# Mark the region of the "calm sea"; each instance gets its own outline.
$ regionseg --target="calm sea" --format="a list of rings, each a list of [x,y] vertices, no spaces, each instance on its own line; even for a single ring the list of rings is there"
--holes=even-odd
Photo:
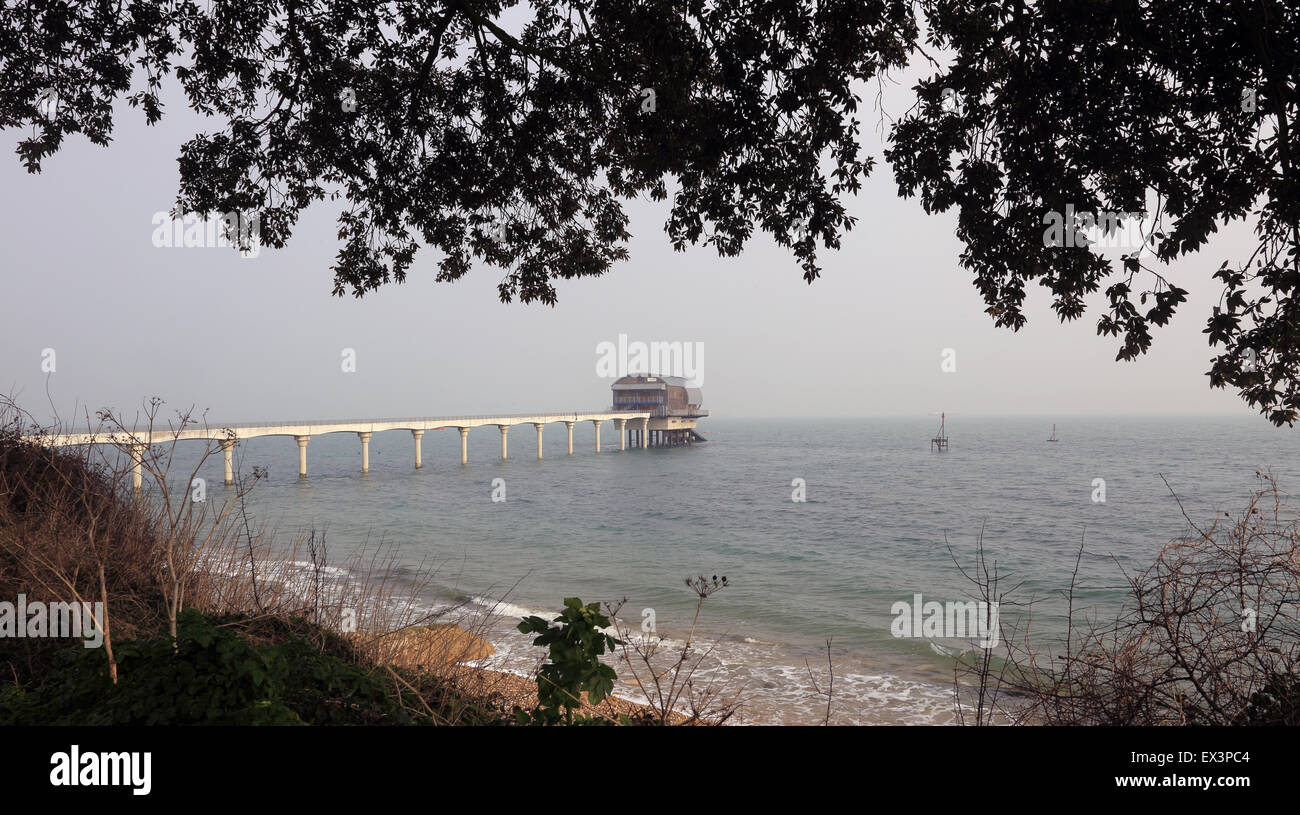
[[[291,438],[257,438],[241,444],[240,467],[266,466],[269,474],[248,499],[251,516],[287,540],[300,529],[325,529],[333,563],[362,546],[384,545],[403,574],[438,569],[429,603],[490,602],[507,618],[494,629],[494,666],[522,672],[535,664],[539,652],[510,627],[517,614],[554,612],[571,595],[589,602],[627,600],[625,614],[640,629],[643,609],[653,609],[656,634],[681,642],[691,625],[696,598],[682,583],[687,575],[726,576],[731,586],[707,599],[696,639],[716,645],[702,669],[712,679],[728,682],[748,699],[744,719],[755,722],[815,722],[826,706],[813,688],[808,665],[824,687],[827,639],[836,670],[832,720],[839,723],[946,722],[952,718],[952,660],[930,640],[893,637],[891,608],[897,601],[965,601],[977,596],[953,560],[971,568],[981,528],[986,554],[1021,601],[1033,600],[1034,627],[1042,641],[1060,633],[1063,601],[1080,543],[1085,547],[1075,602],[1113,613],[1123,600],[1122,571],[1141,571],[1186,525],[1161,473],[1197,522],[1241,506],[1257,483],[1256,470],[1272,470],[1285,488],[1299,484],[1297,435],[1253,417],[1201,419],[948,417],[949,451],[930,452],[937,416],[905,419],[703,421],[709,443],[687,448],[618,451],[613,429],[605,426],[601,454],[595,454],[591,424],[575,427],[575,454],[568,457],[563,425],[547,426],[543,460],[538,459],[531,425],[510,432],[510,460],[501,462],[496,427],[470,431],[470,465],[460,466],[457,430],[428,431],[423,442],[424,469],[413,470],[412,438],[407,430],[378,434],[371,440],[371,473],[361,475],[359,443],[351,433],[313,437],[308,450],[309,480],[297,479],[297,447]],[[201,473],[220,496],[221,460],[218,454]],[[791,500],[802,478],[807,501]],[[1060,441],[1047,443],[1054,421]]]

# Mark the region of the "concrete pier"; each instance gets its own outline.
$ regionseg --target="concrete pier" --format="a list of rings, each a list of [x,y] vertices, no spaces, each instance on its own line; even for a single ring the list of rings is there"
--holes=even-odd
[[[224,484],[228,486],[233,485],[233,464],[232,460],[233,450],[236,442],[232,439],[224,439],[219,442],[223,452],[224,466]]]
[[[361,454],[362,456],[362,473],[369,473],[369,443],[372,433],[368,432],[361,432],[357,434],[361,442],[362,446]]]
[[[306,478],[307,474],[307,462],[306,453],[307,445],[310,439],[310,434],[306,435],[295,435],[294,437],[299,449],[299,478]]]
[[[131,445],[129,449],[129,454],[132,461],[131,469],[133,490],[139,492],[142,488],[142,459],[145,447],[142,445]]]
[[[131,459],[132,489],[141,491],[143,480],[143,457],[151,445],[190,440],[217,441],[222,451],[225,484],[234,485],[233,450],[239,441],[266,436],[285,436],[294,438],[298,448],[298,476],[307,478],[307,445],[313,435],[341,432],[355,433],[361,442],[361,472],[369,472],[369,442],[375,433],[403,429],[412,433],[415,468],[422,468],[422,437],[429,430],[455,427],[460,433],[461,465],[468,465],[468,437],[470,429],[494,425],[501,433],[501,460],[508,459],[508,430],[516,424],[532,424],[537,431],[539,460],[543,454],[543,431],[546,424],[561,422],[566,426],[569,455],[573,455],[573,427],[580,422],[591,421],[595,431],[595,451],[601,452],[601,424],[612,420],[618,429],[620,450],[627,450],[628,422],[636,422],[642,429],[641,446],[648,444],[646,430],[652,423],[650,411],[614,410],[560,414],[502,414],[479,416],[437,417],[402,419],[273,422],[250,424],[188,426],[183,429],[161,428],[139,428],[114,432],[76,433],[34,437],[30,440],[57,446],[112,444],[127,452]],[[655,426],[666,421],[678,421],[655,418]]]
[[[414,451],[415,469],[422,469],[422,457],[421,453],[422,437],[425,432],[423,429],[411,429],[414,443]]]

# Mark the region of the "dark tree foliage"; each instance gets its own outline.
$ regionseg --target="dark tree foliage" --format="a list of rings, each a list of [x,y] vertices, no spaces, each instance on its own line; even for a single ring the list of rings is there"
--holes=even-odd
[[[1023,325],[1025,286],[1033,281],[1051,290],[1055,312],[1062,321],[1083,316],[1086,296],[1104,287],[1109,309],[1098,318],[1098,333],[1123,338],[1117,359],[1130,360],[1149,350],[1152,326],[1165,326],[1187,293],[1160,273],[1161,265],[1201,248],[1225,221],[1253,219],[1259,244],[1251,254],[1206,270],[1224,285],[1204,331],[1219,350],[1208,374],[1213,387],[1231,386],[1277,425],[1294,423],[1300,404],[1300,304],[1294,299],[1300,278],[1300,138],[1297,134],[1297,45],[1300,41],[1300,4],[1275,0],[1059,0],[1049,3],[924,1],[930,46],[952,55],[918,90],[917,106],[895,127],[887,154],[903,195],[919,195],[927,211],[957,210],[963,265],[971,271],[995,322],[1018,330]],[[1093,213],[1147,213],[1155,221],[1154,240],[1131,247],[1114,265],[1081,240],[1046,246],[1044,218],[1067,209]]]
[[[641,196],[672,201],[666,230],[677,249],[700,242],[727,256],[738,254],[757,227],[793,249],[810,281],[818,276],[817,241],[832,249],[853,222],[840,198],[857,191],[873,164],[861,151],[853,82],[906,62],[915,31],[910,5],[902,0],[724,0],[594,0],[587,2],[473,0],[389,2],[310,0],[89,0],[17,0],[0,6],[0,125],[32,128],[17,150],[32,172],[73,132],[105,145],[113,132],[112,101],[121,94],[152,122],[161,117],[160,83],[171,74],[180,80],[192,108],[213,117],[217,126],[182,147],[177,213],[257,212],[262,243],[282,247],[305,206],[341,195],[349,205],[340,219],[334,293],[361,295],[391,280],[402,281],[422,244],[435,248],[439,280],[458,280],[476,258],[504,270],[500,299],[555,303],[554,279],[600,275],[627,255],[625,201]]]
[[[640,197],[672,202],[665,229],[678,250],[699,243],[736,256],[757,228],[792,250],[810,283],[819,275],[818,247],[834,249],[854,222],[842,203],[873,169],[856,116],[862,84],[918,58],[930,59],[936,73],[917,87],[917,105],[893,127],[887,154],[903,196],[919,196],[928,212],[957,210],[962,257],[997,324],[1019,330],[1027,284],[1046,286],[1060,320],[1082,318],[1090,294],[1105,293],[1097,331],[1123,340],[1116,359],[1136,359],[1187,296],[1162,270],[1168,262],[1201,249],[1221,224],[1242,218],[1255,223],[1257,249],[1208,271],[1224,286],[1205,331],[1217,354],[1209,374],[1212,387],[1231,386],[1278,425],[1300,417],[1300,196],[1295,47],[1300,40],[1300,4],[1278,0],[731,0],[412,0],[405,2],[250,0],[8,0],[0,5],[0,127],[23,127],[17,153],[33,173],[71,132],[105,145],[112,135],[114,101],[123,98],[156,122],[164,80],[179,79],[190,105],[215,123],[182,147],[177,213],[257,213],[261,244],[283,246],[303,209],[318,200],[343,198],[333,290],[358,296],[406,275],[420,247],[427,246],[439,280],[458,280],[477,262],[501,269],[500,299],[554,304],[556,279],[601,275],[627,256],[627,201]],[[1155,228],[1113,262],[1067,221],[1063,241],[1046,240],[1045,219],[1070,213],[1148,213]],[[1132,227],[1131,217],[1104,222],[1103,233]]]

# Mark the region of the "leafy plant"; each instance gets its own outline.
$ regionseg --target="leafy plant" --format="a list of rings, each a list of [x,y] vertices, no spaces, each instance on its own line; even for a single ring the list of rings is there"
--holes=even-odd
[[[26,688],[14,688],[0,698],[0,722],[23,724],[89,724],[96,725],[409,724],[414,719],[383,679],[324,651],[304,638],[294,638],[276,645],[254,644],[221,620],[188,609],[178,616],[176,641],[164,632],[151,639],[121,641],[118,649],[118,684],[113,683],[101,654],[78,645],[60,652],[45,681]]]
[[[922,52],[935,70],[916,84],[917,103],[892,128],[885,154],[903,196],[917,196],[928,213],[956,211],[956,236],[964,245],[959,263],[972,277],[995,324],[1018,331],[1024,326],[1027,293],[1045,287],[1059,321],[1077,320],[1093,308],[1098,335],[1119,338],[1116,360],[1134,360],[1149,352],[1156,330],[1167,325],[1189,295],[1181,285],[1194,267],[1173,263],[1205,251],[1200,272],[1220,293],[1196,293],[1207,309],[1204,332],[1216,354],[1208,374],[1210,387],[1231,387],[1278,426],[1300,419],[1300,296],[1300,178],[1296,39],[1300,6],[1281,0],[1203,0],[1197,3],[959,2],[924,0],[920,5],[929,47],[945,54],[942,64]],[[1087,215],[1071,241],[1048,240],[1044,225],[1078,220],[1074,212]],[[1253,229],[1254,238],[1225,246],[1210,241],[1236,220]]]
[[[519,3],[289,4],[265,0],[210,4],[189,0],[161,0],[145,4],[0,4],[0,60],[7,78],[0,99],[0,128],[23,131],[16,153],[36,173],[72,133],[107,145],[116,121],[114,100],[124,99],[152,124],[169,108],[168,87],[184,88],[183,102],[215,122],[180,148],[178,212],[256,212],[261,245],[283,246],[311,203],[343,197],[334,291],[360,296],[391,281],[402,282],[423,246],[437,253],[438,280],[457,281],[478,261],[501,269],[500,299],[555,304],[555,280],[602,275],[629,256],[626,202],[646,197],[671,205],[665,229],[677,250],[700,243],[732,257],[760,230],[791,249],[808,280],[818,277],[817,246],[835,247],[854,222],[843,204],[876,165],[862,148],[858,85],[904,63],[918,28],[910,5],[892,0],[842,0],[826,3],[588,3],[535,0]]]
[[[581,708],[583,692],[592,705],[600,704],[611,694],[616,674],[613,668],[601,662],[600,657],[620,645],[621,641],[603,631],[611,626],[609,619],[600,612],[598,603],[583,605],[579,598],[565,598],[563,611],[550,623],[535,615],[524,618],[518,626],[520,632],[538,634],[532,644],[549,647],[549,661],[542,667],[537,676],[539,706],[530,713],[522,710],[516,714],[520,724],[556,724],[562,719],[568,724],[575,724],[574,710]],[[588,723],[586,717],[578,716],[576,723]]]
[[[1276,673],[1270,677],[1261,690],[1252,694],[1246,708],[1232,724],[1247,725],[1294,726],[1300,724],[1300,677],[1293,673]]]

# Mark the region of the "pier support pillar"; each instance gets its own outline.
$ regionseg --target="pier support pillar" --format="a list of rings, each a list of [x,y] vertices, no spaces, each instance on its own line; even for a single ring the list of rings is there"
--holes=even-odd
[[[642,449],[647,449],[649,445],[649,433],[648,428],[650,419],[648,417],[641,420],[642,424],[642,435],[641,439],[642,445]]]
[[[537,457],[539,460],[543,458],[543,432],[544,424],[540,423],[534,423],[537,434]]]
[[[310,439],[310,435],[299,435],[294,437],[299,449],[299,478],[306,478],[307,474],[307,464],[306,451],[308,442]]]
[[[224,464],[224,484],[228,486],[233,485],[233,464],[232,460],[233,452],[233,448],[236,442],[234,439],[224,439],[220,441],[220,445],[223,452]]]
[[[468,427],[460,427],[459,429],[461,444],[461,464],[466,465],[468,461],[467,450],[467,440],[469,429]]]
[[[619,437],[619,450],[626,450],[626,419],[614,419]]]
[[[361,453],[362,457],[362,473],[369,473],[369,443],[372,433],[368,432],[360,432],[357,434],[361,441],[362,447]]]
[[[601,448],[600,446],[601,442],[600,431],[601,420],[592,420],[595,430],[595,450],[598,454]]]
[[[142,490],[142,461],[145,445],[131,445],[129,448],[129,454],[132,461],[131,468],[133,491],[138,492]]]
[[[568,453],[571,457],[573,454],[573,430],[575,422],[571,421],[566,421],[565,424],[567,428],[568,440]]]
[[[499,425],[501,436],[501,457],[503,461],[507,459],[507,436],[510,425]]]
[[[414,443],[415,469],[422,469],[422,437],[425,431],[414,429],[411,432],[413,437]]]

